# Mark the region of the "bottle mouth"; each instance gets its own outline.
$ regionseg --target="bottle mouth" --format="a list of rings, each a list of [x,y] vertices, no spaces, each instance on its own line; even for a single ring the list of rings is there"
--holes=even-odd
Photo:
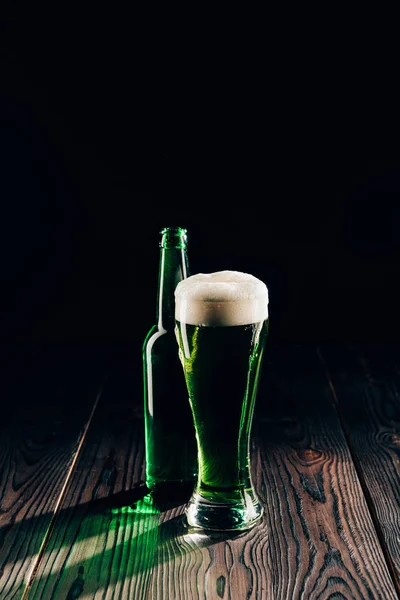
[[[187,244],[187,229],[180,227],[165,227],[160,231],[161,237],[160,247],[165,248],[185,248]]]

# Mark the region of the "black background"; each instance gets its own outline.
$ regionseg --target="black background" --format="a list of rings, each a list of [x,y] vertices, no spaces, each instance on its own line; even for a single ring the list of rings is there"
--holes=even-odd
[[[138,354],[145,334],[155,318],[160,227],[174,224],[188,228],[191,272],[230,269],[250,271],[265,280],[270,290],[271,338],[281,343],[399,342],[399,224],[400,160],[396,140],[396,109],[390,107],[392,72],[387,78],[362,51],[338,56],[338,44],[321,49],[322,32],[318,43],[300,35],[292,44],[271,42],[268,34],[243,36],[219,31],[196,37],[189,51],[192,29],[160,38],[151,21],[108,10],[100,14],[64,13],[5,13],[1,23],[2,56],[0,160],[1,164],[1,330],[4,343],[92,343],[114,348],[127,345]]]

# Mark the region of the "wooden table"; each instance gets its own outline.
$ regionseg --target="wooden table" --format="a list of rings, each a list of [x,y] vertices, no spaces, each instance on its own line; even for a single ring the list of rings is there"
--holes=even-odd
[[[270,344],[264,364],[253,429],[253,470],[255,486],[266,509],[262,523],[243,535],[191,534],[186,530],[182,505],[151,508],[144,495],[143,413],[141,399],[141,367],[134,352],[121,352],[112,362],[96,348],[25,348],[3,349],[4,382],[0,444],[0,600],[143,599],[194,600],[200,599],[261,600],[399,598],[400,585],[400,393],[399,348],[380,346],[275,347]]]

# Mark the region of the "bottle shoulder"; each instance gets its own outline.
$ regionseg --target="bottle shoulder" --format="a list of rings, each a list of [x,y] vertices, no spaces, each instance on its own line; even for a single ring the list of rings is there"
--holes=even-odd
[[[167,328],[157,325],[153,325],[148,332],[145,337],[143,344],[143,350],[157,343],[157,345],[164,343],[177,343],[176,340],[174,324]]]

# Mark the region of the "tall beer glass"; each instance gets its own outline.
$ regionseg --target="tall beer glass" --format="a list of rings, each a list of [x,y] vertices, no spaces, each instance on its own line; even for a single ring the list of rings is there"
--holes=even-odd
[[[192,275],[178,284],[175,291],[175,317],[179,356],[182,363],[196,432],[199,467],[197,484],[185,511],[190,526],[213,530],[237,530],[248,529],[261,518],[263,510],[254,489],[251,476],[250,451],[251,425],[268,329],[268,291],[266,285],[253,275],[236,271],[222,271],[213,273]]]

